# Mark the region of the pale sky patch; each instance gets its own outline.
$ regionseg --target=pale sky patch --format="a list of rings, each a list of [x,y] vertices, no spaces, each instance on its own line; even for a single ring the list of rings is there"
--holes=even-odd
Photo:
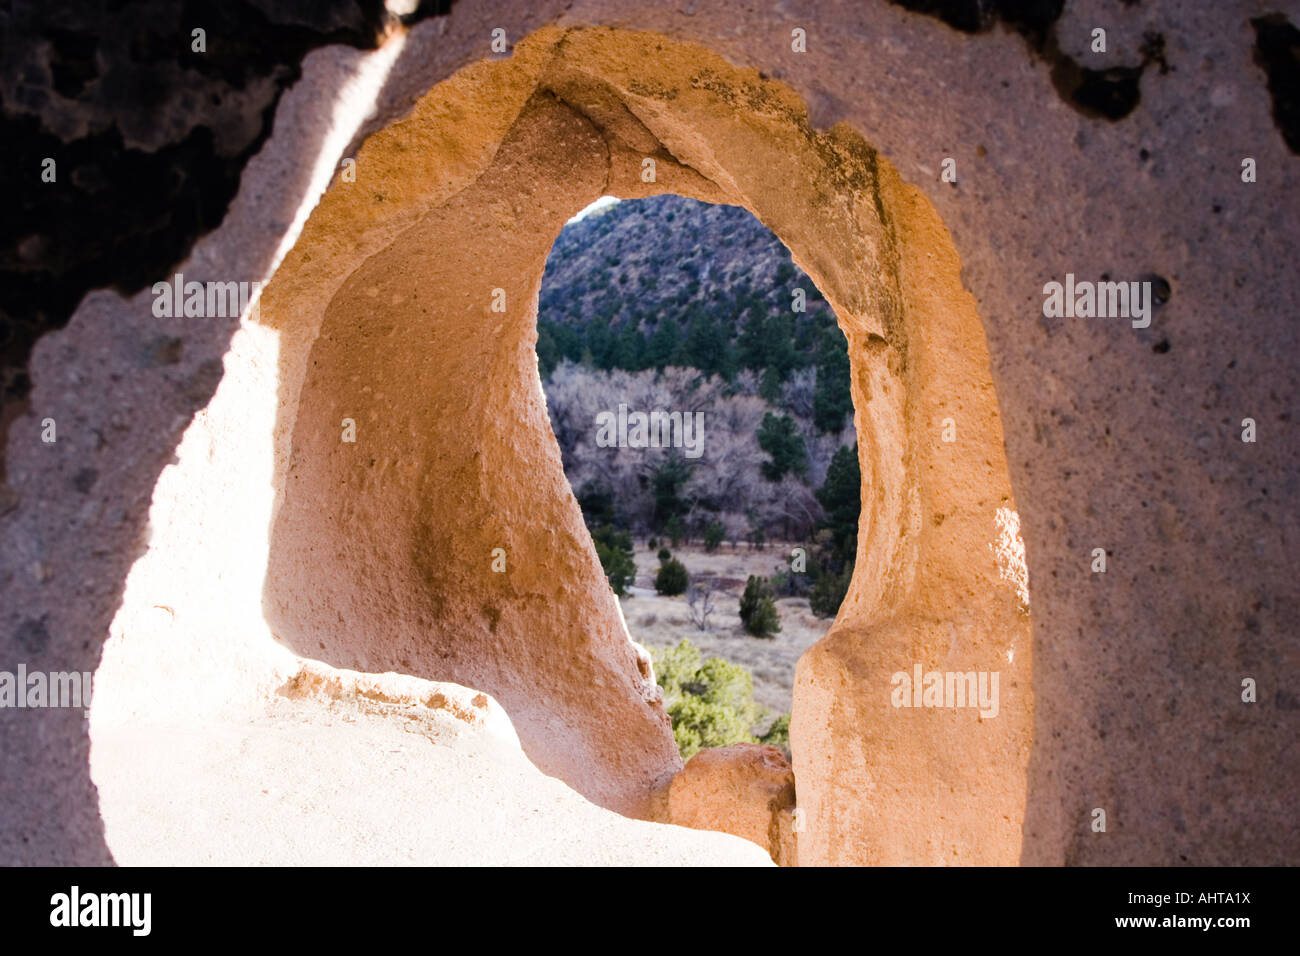
[[[581,220],[596,210],[602,209],[617,203],[620,201],[617,197],[605,195],[597,199],[579,212],[566,223],[571,224]]]

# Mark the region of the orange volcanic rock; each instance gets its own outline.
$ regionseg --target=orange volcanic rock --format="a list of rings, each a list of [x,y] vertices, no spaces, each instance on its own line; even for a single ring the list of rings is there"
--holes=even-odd
[[[0,708],[0,863],[573,860],[606,846],[605,862],[765,862],[762,852],[731,837],[646,823],[665,788],[683,816],[739,828],[788,863],[769,827],[786,778],[753,753],[698,757],[684,773],[646,656],[632,643],[562,470],[535,364],[536,298],[548,248],[568,217],[602,194],[631,198],[666,192],[745,207],[772,229],[824,294],[847,337],[863,487],[855,578],[832,631],[800,660],[791,721],[800,864],[1211,864],[1296,861],[1293,657],[1296,442],[1286,440],[1297,376],[1287,317],[1294,313],[1297,173],[1249,60],[1250,26],[1231,5],[1208,5],[1160,23],[1180,69],[1141,77],[1141,104],[1114,122],[1074,110],[1010,30],[969,37],[894,4],[810,5],[795,24],[783,9],[577,0],[553,16],[529,3],[460,4],[366,54],[329,47],[307,56],[222,220],[164,279],[266,284],[244,317],[155,315],[150,294],[95,290],[30,353],[30,392],[3,407],[8,439],[0,498],[0,671],[95,672],[92,710]],[[1064,279],[1132,281],[1156,277],[1149,326],[1047,314],[1042,289]],[[1064,46],[1103,5],[1071,3]],[[490,52],[490,29],[508,32],[510,55]],[[446,802],[450,825],[420,822]],[[1259,181],[1239,177],[1247,150]]]
[[[683,770],[673,778],[668,794],[668,822],[695,829],[720,831],[741,837],[764,848],[778,865],[797,866],[795,824],[795,783],[793,771],[780,748],[766,745],[738,744],[702,750],[689,760]]]

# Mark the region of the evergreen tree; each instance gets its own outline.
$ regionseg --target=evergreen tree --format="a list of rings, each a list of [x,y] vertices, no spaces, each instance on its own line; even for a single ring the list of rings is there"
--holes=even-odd
[[[818,354],[817,377],[813,401],[814,424],[823,432],[837,432],[843,427],[845,415],[852,412],[851,378],[846,339],[837,327],[825,332],[822,337]]]
[[[795,323],[794,314],[786,310],[769,313],[764,323],[765,352],[766,360],[765,365],[776,369],[783,382],[800,363],[800,358],[795,350]]]
[[[651,484],[654,501],[653,523],[656,529],[664,529],[670,521],[686,511],[686,504],[681,497],[681,490],[689,475],[689,467],[678,457],[670,457],[651,475]]]
[[[861,478],[857,445],[851,449],[842,446],[835,453],[828,467],[825,483],[814,493],[826,514],[821,526],[831,531],[833,554],[838,562],[852,561],[856,551],[856,541],[861,504]]]
[[[823,618],[835,617],[847,594],[852,575],[853,568],[851,564],[838,572],[829,570],[818,574],[809,596],[810,609],[815,616]]]
[[[763,370],[760,381],[759,394],[765,401],[774,406],[780,406],[783,398],[782,379],[780,371],[775,366],[769,366]]]
[[[665,527],[665,531],[671,543],[674,547],[678,547],[685,537],[685,532],[681,520],[677,515],[673,515],[667,522]]]
[[[817,539],[813,565],[815,578],[810,596],[810,608],[818,617],[830,617],[836,614],[848,591],[856,559],[857,533],[861,504],[861,476],[856,446],[852,449],[844,447],[837,450],[829,466],[824,484],[815,494],[825,513]]]
[[[683,594],[686,590],[689,583],[689,576],[684,564],[675,558],[670,558],[662,563],[656,575],[654,586],[658,593],[667,596],[673,596]]]
[[[761,465],[763,477],[772,482],[780,481],[788,472],[800,476],[807,473],[808,463],[806,449],[795,420],[788,416],[769,413],[765,414],[757,434],[759,447],[771,457]]]
[[[616,523],[616,517],[613,492],[606,486],[588,483],[575,495],[583,515],[585,524],[589,529]]]
[[[582,336],[573,328],[564,324],[539,318],[538,325],[538,341],[536,349],[539,361],[539,368],[543,377],[548,377],[561,360],[567,359],[576,362],[581,358],[583,345]]]
[[[672,361],[678,350],[681,340],[680,324],[671,315],[660,319],[647,344],[646,355],[646,366],[661,370]]]
[[[538,337],[536,350],[540,375],[544,379],[549,378],[560,358],[559,349],[554,336],[548,327],[551,324],[539,319],[538,326]]]
[[[612,344],[610,358],[610,367],[633,371],[646,367],[645,361],[647,345],[645,338],[633,321],[628,321],[622,327]]]
[[[745,312],[745,320],[737,342],[737,361],[740,366],[762,372],[766,364],[766,351],[764,321],[767,311],[758,305],[750,305]]]
[[[600,562],[614,592],[620,596],[624,596],[628,585],[635,579],[636,569],[630,535],[625,532],[617,532],[612,525],[607,524],[600,527],[592,536]]]
[[[745,630],[752,635],[760,637],[770,637],[781,631],[779,616],[772,593],[765,578],[750,575],[740,601],[740,617]]]
[[[697,310],[690,322],[686,335],[678,350],[676,364],[696,368],[711,374],[716,374],[728,380],[734,375],[734,358],[728,333],[716,319]]]
[[[712,521],[705,529],[703,536],[703,541],[706,552],[712,553],[716,551],[724,539],[725,533],[725,529],[721,522],[716,521]]]
[[[594,366],[603,370],[611,369],[610,361],[613,342],[613,334],[610,329],[608,319],[598,316],[591,319],[585,331],[585,345],[592,357]]]

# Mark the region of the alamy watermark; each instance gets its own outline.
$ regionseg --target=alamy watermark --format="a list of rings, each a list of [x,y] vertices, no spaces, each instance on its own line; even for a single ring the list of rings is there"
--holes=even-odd
[[[1145,329],[1150,325],[1152,305],[1152,281],[1115,282],[1107,281],[1094,282],[1087,280],[1075,281],[1074,273],[1067,273],[1064,284],[1052,280],[1043,286],[1043,316],[1050,318],[1129,318],[1133,328]]]
[[[891,703],[896,708],[912,707],[945,708],[979,707],[981,718],[995,718],[999,712],[999,672],[975,671],[962,672],[936,671],[923,672],[922,664],[916,663],[911,675],[900,670],[891,676]]]
[[[73,884],[67,893],[56,893],[50,898],[51,911],[49,919],[51,926],[65,928],[90,927],[117,927],[130,928],[134,936],[148,936],[151,931],[151,892],[98,893],[82,892],[79,886]]]
[[[176,273],[171,281],[159,281],[152,286],[153,299],[152,314],[160,318],[183,317],[223,317],[238,318],[251,306],[256,310],[260,302],[260,292],[264,283],[260,281],[211,281],[205,282],[185,281],[182,273]],[[249,317],[256,319],[255,313]]]
[[[639,411],[629,412],[627,404],[619,404],[617,414],[611,411],[600,411],[594,419],[597,427],[596,442],[597,447],[654,448],[667,447],[682,448],[686,458],[696,459],[702,456],[704,439],[704,412],[652,411],[648,413]]]
[[[56,672],[28,671],[25,664],[19,663],[16,672],[0,671],[0,708],[47,708],[56,707],[89,708],[91,699],[93,676],[91,672]]]

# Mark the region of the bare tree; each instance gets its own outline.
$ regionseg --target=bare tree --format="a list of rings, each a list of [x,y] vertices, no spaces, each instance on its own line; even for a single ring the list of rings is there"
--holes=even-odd
[[[782,387],[783,404],[788,412],[805,422],[810,422],[814,416],[814,398],[816,390],[817,370],[815,365],[794,371]]]
[[[677,491],[682,505],[679,516],[688,534],[696,534],[712,520],[722,520],[734,539],[745,536],[755,521],[769,532],[792,538],[806,536],[822,514],[812,490],[822,482],[835,448],[853,441],[852,425],[842,434],[821,434],[809,419],[797,418],[809,459],[809,475],[774,483],[764,480],[760,469],[766,458],[755,436],[771,406],[757,395],[745,393],[754,376],[737,375],[736,388],[696,370],[669,366],[660,371],[594,370],[563,360],[554,370],[546,386],[547,404],[556,438],[562,450],[566,475],[577,494],[589,487],[609,494],[622,521],[640,531],[654,525],[655,498],[650,492],[656,473],[675,459],[685,477]],[[682,448],[596,447],[596,417],[602,412],[615,412],[621,403],[633,411],[669,410],[686,414],[697,410],[705,413],[702,455],[689,459]],[[788,385],[792,400],[803,410],[815,376],[802,369]]]
[[[686,596],[689,618],[699,631],[709,631],[709,618],[715,609],[715,586],[714,579],[706,577],[693,581],[688,588]]]

